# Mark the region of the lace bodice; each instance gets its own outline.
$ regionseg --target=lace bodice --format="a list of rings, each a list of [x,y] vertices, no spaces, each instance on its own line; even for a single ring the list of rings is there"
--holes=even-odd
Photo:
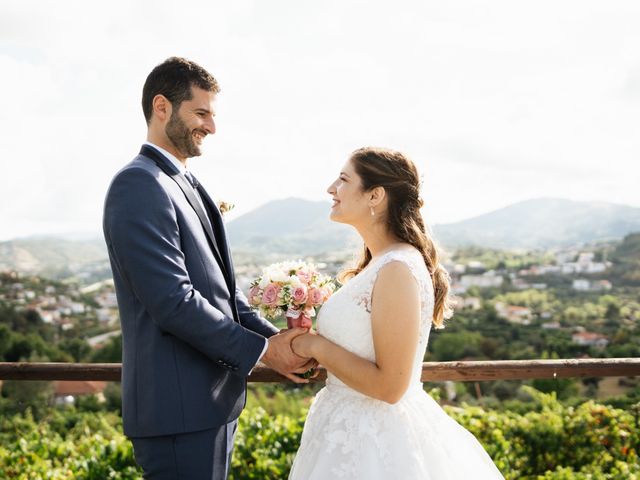
[[[371,322],[372,293],[380,268],[391,262],[401,262],[409,268],[419,285],[421,296],[421,314],[420,335],[413,368],[413,384],[419,383],[420,379],[422,363],[426,349],[433,316],[434,296],[431,278],[421,254],[416,249],[397,249],[386,253],[370,262],[366,268],[350,280],[329,299],[322,308],[317,319],[318,332],[326,338],[361,357],[375,362],[375,354]],[[329,373],[326,384],[343,385],[341,381]]]

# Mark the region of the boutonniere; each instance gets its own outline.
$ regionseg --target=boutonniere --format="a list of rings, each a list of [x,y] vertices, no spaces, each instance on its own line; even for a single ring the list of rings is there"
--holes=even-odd
[[[217,204],[218,208],[220,212],[223,216],[227,213],[231,211],[235,206],[234,204],[223,201],[219,201]]]

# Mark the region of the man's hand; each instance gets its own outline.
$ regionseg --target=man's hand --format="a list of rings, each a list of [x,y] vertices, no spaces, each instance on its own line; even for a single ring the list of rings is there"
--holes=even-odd
[[[312,359],[301,357],[295,354],[291,348],[291,341],[298,336],[306,333],[307,329],[295,328],[294,329],[284,330],[268,339],[268,345],[267,350],[262,358],[262,362],[269,367],[296,383],[308,383],[308,380],[298,377],[293,373],[303,373],[314,367],[317,363]]]

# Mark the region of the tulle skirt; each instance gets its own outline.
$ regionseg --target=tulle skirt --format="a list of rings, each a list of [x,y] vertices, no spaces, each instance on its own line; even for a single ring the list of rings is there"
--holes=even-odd
[[[363,395],[342,384],[329,384],[317,394],[311,407],[305,425],[300,446],[288,480],[318,480],[341,479],[366,480],[495,480],[503,477],[485,450],[473,435],[454,420],[423,390],[421,384],[414,384],[399,402],[392,405]]]

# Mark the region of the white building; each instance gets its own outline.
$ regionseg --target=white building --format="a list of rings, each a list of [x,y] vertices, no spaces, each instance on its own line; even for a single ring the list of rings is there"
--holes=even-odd
[[[494,287],[500,287],[503,283],[504,279],[502,276],[496,275],[491,271],[481,275],[462,275],[460,281],[461,285],[466,288],[470,287],[475,286],[483,288]]]
[[[532,317],[532,313],[530,309],[526,307],[513,305],[508,305],[498,301],[495,305],[496,311],[500,317],[504,318],[512,323],[524,325],[529,325]]]
[[[476,297],[465,297],[462,304],[463,308],[469,308],[473,310],[477,310],[481,308],[482,303],[480,298]]]
[[[75,314],[81,314],[85,312],[85,306],[83,303],[77,302],[71,302],[70,308],[74,315]]]
[[[572,335],[572,339],[573,343],[583,346],[593,346],[599,348],[603,348],[607,346],[609,342],[607,338],[603,335],[597,333],[589,332],[579,332]]]
[[[612,285],[610,281],[606,280],[591,281],[587,279],[574,279],[572,285],[572,289],[579,291],[591,291],[595,292],[602,291],[608,291],[612,289]]]
[[[468,261],[468,266],[470,269],[479,270],[485,270],[486,268],[484,263],[479,261],[470,261],[469,263]]]
[[[552,330],[559,329],[561,328],[561,324],[559,322],[555,321],[551,322],[546,322],[541,325],[542,328],[545,329]]]
[[[589,291],[591,287],[591,283],[589,280],[585,279],[574,279],[572,283],[572,287],[574,290],[581,291]]]

